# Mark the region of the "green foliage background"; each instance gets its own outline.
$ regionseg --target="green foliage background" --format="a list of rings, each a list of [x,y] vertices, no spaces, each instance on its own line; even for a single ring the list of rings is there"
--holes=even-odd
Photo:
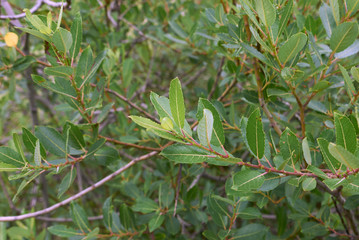
[[[159,1],[87,1],[73,0],[62,9],[61,4],[51,7],[46,1],[33,13],[14,21],[3,15],[0,28],[2,38],[9,30],[21,36],[17,47],[8,47],[0,41],[0,134],[0,183],[3,191],[0,195],[0,239],[274,239],[355,239],[359,236],[358,225],[359,176],[358,119],[359,75],[358,0],[298,1],[287,0]],[[11,6],[16,14],[33,7],[31,1],[13,1]]]

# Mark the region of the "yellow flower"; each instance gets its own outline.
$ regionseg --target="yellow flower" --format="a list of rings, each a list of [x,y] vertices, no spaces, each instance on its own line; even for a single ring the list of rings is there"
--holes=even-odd
[[[4,38],[5,40],[6,45],[10,47],[15,47],[17,45],[18,41],[19,38],[18,38],[17,34],[12,32],[8,32],[5,36]]]

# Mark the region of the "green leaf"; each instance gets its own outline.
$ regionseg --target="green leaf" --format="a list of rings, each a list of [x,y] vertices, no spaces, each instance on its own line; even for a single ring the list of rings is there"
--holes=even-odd
[[[280,61],[283,65],[289,61],[297,56],[307,43],[307,36],[303,33],[299,32],[299,33],[293,35],[279,48],[278,55]]]
[[[33,175],[28,179],[24,179],[21,183],[17,190],[17,191],[12,200],[15,202],[18,200],[18,196],[28,184],[29,184],[43,172],[40,171],[32,171]]]
[[[346,200],[344,204],[344,208],[349,210],[353,210],[357,208],[359,205],[359,195],[352,195],[354,196],[349,196]]]
[[[79,227],[81,231],[87,233],[91,231],[91,230],[87,217],[86,213],[82,207],[79,204],[72,202],[70,206],[70,212],[71,218],[72,218],[74,223]]]
[[[38,30],[43,34],[49,35],[50,33],[51,35],[51,29],[43,23],[39,17],[35,15],[32,15],[30,11],[28,9],[24,9],[24,11],[26,15],[26,19]]]
[[[148,128],[147,131],[148,131],[155,134],[156,135],[160,137],[168,140],[173,141],[180,143],[185,143],[185,142],[181,140],[181,139],[170,133],[162,130],[152,129],[154,128]]]
[[[323,182],[327,185],[329,189],[333,191],[334,190],[340,186],[341,186],[347,183],[347,182],[346,178],[338,179],[340,178],[333,178],[335,179],[330,178],[323,181]]]
[[[174,162],[179,163],[193,164],[194,163],[201,163],[205,161],[210,157],[215,157],[213,154],[207,151],[194,146],[175,144],[177,145],[172,145],[164,149],[161,153],[161,155]]]
[[[60,79],[55,78],[55,83],[48,81],[42,77],[37,75],[32,74],[31,76],[34,82],[39,85],[50,90],[51,91],[55,92],[73,100],[75,97],[76,99],[76,92],[74,88],[72,86],[70,82],[71,81],[62,81],[65,79],[61,78],[58,78]]]
[[[307,170],[308,170],[313,173],[319,177],[323,179],[327,179],[328,177],[322,170],[318,168],[313,165],[309,165],[307,168]]]
[[[320,138],[318,138],[317,141],[320,147],[321,152],[323,156],[325,162],[329,169],[334,173],[340,168],[340,162],[334,157],[332,155],[329,151],[328,146],[329,148],[329,143],[326,139]]]
[[[129,116],[130,120],[131,119],[137,124],[147,129],[154,129],[160,131],[167,132],[167,130],[163,129],[161,125],[147,118],[142,117],[138,116]]]
[[[208,100],[203,98],[200,98],[198,106],[197,114],[196,116],[199,121],[203,118],[203,109],[207,109],[210,110],[213,116],[213,132],[211,142],[214,146],[223,146],[225,142],[225,138],[222,124],[220,116],[217,110],[213,104]]]
[[[212,193],[208,196],[207,200],[208,210],[214,222],[219,226],[224,229],[225,229],[228,222],[228,218],[230,215],[228,212],[227,206],[228,204],[226,202],[222,201],[222,199]]]
[[[258,31],[259,29],[262,33],[263,31],[260,26],[255,15],[252,10],[253,7],[252,7],[250,2],[247,0],[240,0],[240,4],[243,8],[243,9],[248,16],[249,18],[258,29]]]
[[[257,0],[256,2],[255,0],[256,6],[256,10],[258,14],[259,17],[264,24],[265,26],[269,27],[273,25],[276,19],[276,11],[274,6],[272,2],[268,0]]]
[[[247,169],[249,170],[243,170],[238,172],[233,175],[233,186],[230,188],[236,191],[248,191],[257,189],[261,187],[265,180],[264,175],[267,173],[261,173],[257,171],[251,170]]]
[[[274,67],[274,65],[260,52],[256,49],[249,45],[243,42],[240,45],[251,55],[257,58],[261,61],[269,66]]]
[[[248,240],[254,240],[265,239],[265,236],[268,231],[268,227],[265,226],[261,224],[254,223],[252,224],[248,224],[244,226],[237,230],[233,230],[233,236],[232,234],[233,239]]]
[[[132,206],[132,210],[138,212],[140,212],[146,214],[154,212],[159,208],[158,204],[153,200],[149,198],[145,197],[140,197],[142,198],[137,199],[135,204]]]
[[[48,42],[52,42],[51,41],[50,37],[38,31],[33,29],[25,28],[18,27],[17,29],[21,30],[21,31],[25,32],[42,39]]]
[[[68,128],[70,128],[69,135],[69,145],[75,148],[76,149],[80,149],[84,151],[86,146],[85,144],[84,137],[83,139],[84,134],[81,131],[78,126],[75,125],[70,122],[66,122],[66,123],[64,126],[63,131],[66,132]]]
[[[278,33],[278,38],[284,30],[285,29],[286,29],[288,21],[292,14],[293,8],[293,1],[288,1],[283,10],[279,15],[280,17]]]
[[[121,204],[120,207],[119,211],[120,213],[120,221],[123,226],[126,230],[133,229],[135,228],[135,220],[134,215],[130,208],[125,205],[127,204]]]
[[[35,130],[35,134],[38,139],[39,139],[41,143],[48,151],[57,156],[65,157],[66,150],[65,149],[65,140],[61,134],[56,130],[53,128],[42,126],[37,126]]]
[[[46,18],[47,22],[47,28],[48,26],[51,30],[52,22],[52,14],[50,10],[47,15],[47,20]]]
[[[300,147],[298,139],[294,133],[288,128],[286,128],[283,132],[280,138],[280,151],[282,155],[284,160],[288,160],[291,162],[293,169],[295,165],[300,156]]]
[[[340,12],[338,0],[330,0],[330,6],[332,10],[333,16],[337,26],[338,25],[339,25],[341,19],[340,16]]]
[[[56,76],[65,78],[70,79],[73,73],[73,68],[68,66],[56,66],[54,67],[47,67],[44,69],[44,73],[51,76]]]
[[[259,108],[257,108],[257,109],[253,111],[248,119],[246,129],[246,137],[248,145],[253,155],[257,157],[258,160],[262,158],[264,154],[265,140],[265,134],[264,134],[262,122]]]
[[[260,210],[257,208],[251,207],[247,207],[238,213],[238,217],[245,220],[256,219],[260,219],[262,218]]]
[[[61,237],[68,237],[81,236],[82,234],[82,233],[77,231],[77,230],[70,228],[64,225],[55,225],[53,226],[52,226],[47,229],[51,234]]]
[[[6,165],[9,165],[14,166],[20,168],[24,167],[24,163],[25,164],[20,154],[12,149],[8,147],[0,147],[0,163],[2,163],[7,164],[2,166],[7,167],[11,167]]]
[[[17,171],[22,169],[13,165],[1,162],[0,163],[0,172],[5,171]]]
[[[325,3],[323,3],[319,10],[319,14],[323,25],[329,38],[332,36],[333,29],[336,24],[334,18],[333,14],[330,7]]]
[[[14,64],[13,65],[12,69],[15,71],[19,71],[20,72],[28,68],[32,63],[36,62],[36,58],[35,58],[32,56],[25,56],[16,60]]]
[[[100,139],[99,139],[93,144],[92,144],[87,153],[87,157],[92,156],[96,152],[105,144],[106,140],[102,138]]]
[[[168,22],[172,30],[180,37],[184,39],[186,39],[188,35],[177,23],[173,21],[170,21]]]
[[[306,136],[302,141],[302,149],[304,158],[307,164],[310,165],[312,164],[311,153],[310,155],[310,150],[307,138]]]
[[[311,191],[316,188],[316,182],[315,178],[309,177],[305,179],[302,183],[302,187],[304,191]]]
[[[134,65],[134,60],[131,58],[124,60],[122,69],[123,69],[122,73],[123,85],[125,88],[128,88],[132,80],[133,71]]]
[[[25,156],[23,150],[20,140],[20,138],[18,134],[17,133],[13,133],[13,138],[14,144],[18,153],[20,154],[21,158],[25,165],[28,161]]]
[[[341,146],[340,145],[336,145],[332,143],[330,143],[328,148],[330,153],[340,162],[344,164],[347,168],[348,167],[352,169],[356,169],[359,168],[359,158],[354,155]]]
[[[352,79],[350,78],[348,73],[346,69],[342,66],[339,64],[338,63],[341,72],[344,78],[345,85],[347,92],[350,97],[351,98],[352,98],[354,93],[355,93],[355,87],[354,87]]]
[[[206,146],[210,146],[210,142],[212,137],[213,125],[213,116],[211,111],[207,109],[203,109],[203,116],[201,120],[199,122],[197,130],[198,137],[202,145]]]
[[[352,123],[349,118],[345,116],[338,113],[334,113],[334,119],[336,134],[336,141],[337,145],[339,145],[343,147],[347,150],[352,153],[354,153],[357,147],[357,144],[356,131]]]
[[[58,193],[57,197],[60,198],[69,188],[73,183],[75,179],[77,174],[76,169],[72,164],[71,170],[65,175],[65,176],[62,180],[58,188]]]
[[[343,51],[344,50],[348,47],[354,42],[358,35],[358,26],[356,22],[344,22],[337,26],[334,30],[330,38],[330,47],[333,51],[334,53]]]
[[[174,121],[181,129],[184,127],[185,115],[185,108],[183,95],[180,81],[177,77],[171,81],[169,93],[169,97],[171,112],[173,116]]]
[[[71,46],[70,51],[69,50],[71,61],[73,62],[79,52],[82,40],[82,20],[80,12],[78,12],[75,17],[71,26],[71,29],[70,29],[72,37],[73,43]]]
[[[89,71],[86,76],[81,83],[80,87],[78,88],[82,88],[87,81],[91,79],[96,73],[102,62],[106,56],[107,52],[106,50],[105,50],[98,55],[94,61],[94,63],[91,67]],[[84,61],[88,60],[88,58],[84,60]],[[92,55],[91,58],[92,60]]]
[[[169,99],[165,97],[161,96],[158,96],[156,93],[152,92],[151,91],[150,98],[150,99],[155,108],[158,113],[158,114],[161,119],[167,117],[171,119],[174,124],[174,128],[177,133],[182,134],[178,126],[175,122],[172,115],[170,106]],[[185,120],[183,131],[189,136],[192,136],[192,131],[187,121]]]
[[[38,139],[38,138],[33,135],[28,129],[24,128],[22,128],[22,140],[27,150],[33,154],[34,154],[36,143]],[[46,151],[40,142],[40,151],[42,158],[46,159]]]
[[[112,197],[108,197],[105,201],[102,208],[103,212],[103,220],[106,227],[112,232],[113,220],[113,212]]]
[[[152,232],[161,226],[164,221],[165,217],[160,213],[158,213],[153,216],[149,222],[149,232]]]
[[[347,13],[350,17],[351,14],[355,14],[359,8],[359,0],[346,0],[347,9]]]
[[[76,85],[79,86],[81,85],[86,75],[89,71],[90,70],[93,63],[93,54],[90,46],[88,46],[88,47],[84,49],[80,56],[78,64],[77,64],[75,76]]]
[[[41,162],[40,147],[40,142],[41,141],[37,140],[35,145],[34,156],[34,161],[36,166],[38,166],[42,165]]]
[[[72,38],[72,34],[68,30],[61,28],[60,28],[53,34],[52,39],[52,41],[54,44],[57,50],[58,50],[64,53],[68,53],[67,52],[71,47],[73,42]]]

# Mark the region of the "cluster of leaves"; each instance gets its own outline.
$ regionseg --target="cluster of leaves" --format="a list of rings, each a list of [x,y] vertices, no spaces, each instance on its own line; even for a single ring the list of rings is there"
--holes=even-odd
[[[139,2],[125,1],[120,5],[115,1],[91,1],[87,4],[80,1],[73,1],[72,10],[61,9],[56,23],[52,13],[46,11],[44,16],[26,11],[25,26],[15,30],[34,36],[22,46],[12,48],[1,45],[0,76],[5,89],[0,101],[4,119],[0,120],[1,132],[11,137],[7,147],[0,147],[1,185],[5,194],[0,197],[0,221],[18,221],[16,226],[9,222],[0,224],[2,237],[44,239],[50,235],[73,239],[119,238],[128,239],[223,239],[354,238],[358,236],[359,151],[357,140],[359,132],[359,79],[358,0],[303,1],[279,0],[238,0],[234,1],[210,1],[199,4],[192,1],[155,1]],[[17,113],[27,108],[27,103],[31,106],[34,131],[30,130],[30,121]],[[53,224],[52,221],[71,221],[71,224]],[[48,228],[43,230],[39,221],[43,221]],[[53,211],[52,218],[42,215]],[[31,91],[28,98],[23,96],[25,91]],[[92,49],[98,54],[95,58]]]

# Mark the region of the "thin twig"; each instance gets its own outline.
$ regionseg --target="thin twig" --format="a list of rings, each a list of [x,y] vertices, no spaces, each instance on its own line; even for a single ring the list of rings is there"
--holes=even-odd
[[[22,220],[25,219],[39,216],[53,211],[60,207],[64,206],[77,199],[88,193],[101,186],[107,182],[115,178],[115,177],[134,165],[136,163],[147,159],[158,154],[160,152],[156,151],[154,151],[147,154],[134,159],[113,173],[107,176],[89,187],[78,193],[68,198],[63,201],[53,205],[50,207],[34,212],[20,215],[16,216],[6,216],[0,217],[0,222],[5,222]]]

